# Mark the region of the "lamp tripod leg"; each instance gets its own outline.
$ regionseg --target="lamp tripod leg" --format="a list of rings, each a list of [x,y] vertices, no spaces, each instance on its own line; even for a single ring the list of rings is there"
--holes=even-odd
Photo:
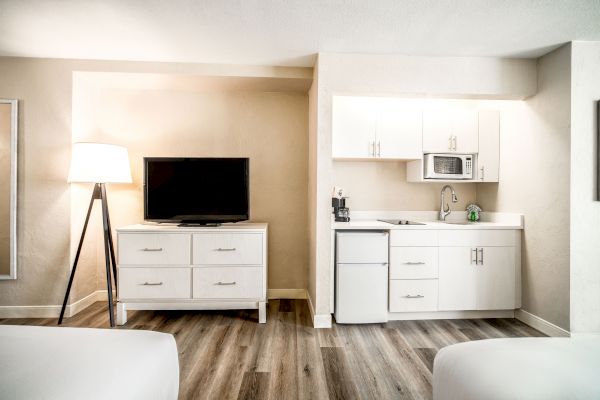
[[[77,250],[66,291],[63,302],[58,322],[58,325],[61,325],[63,320],[66,307],[74,278],[80,255],[90,217],[94,202],[94,200],[100,198],[101,192],[99,183],[94,186],[94,187],[84,224]]]
[[[114,243],[113,241],[112,232],[109,213],[107,205],[106,210],[106,214],[108,229],[108,234],[110,254],[112,266],[113,277],[114,281],[114,285],[117,299],[118,299],[118,294],[119,292],[117,278],[118,278],[117,271]],[[106,200],[106,194],[104,194],[105,198]]]
[[[108,212],[105,187],[103,183],[100,184],[102,207],[104,238],[105,259],[106,269],[108,299],[109,317],[111,327],[115,326],[113,306],[112,280],[111,277],[111,250],[109,229]]]

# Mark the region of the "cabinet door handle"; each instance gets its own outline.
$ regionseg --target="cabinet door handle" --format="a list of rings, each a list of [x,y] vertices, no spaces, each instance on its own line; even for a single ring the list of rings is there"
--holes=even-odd
[[[369,142],[370,152],[370,154],[368,155],[375,157],[375,141],[371,142]]]
[[[478,262],[478,253],[476,247],[475,249],[471,249],[471,264],[475,263],[477,266]],[[473,256],[474,253],[474,258]]]
[[[456,151],[457,149],[457,137],[455,136],[453,136],[453,150]]]
[[[139,285],[148,286],[159,286],[163,285],[163,282],[157,282],[153,283],[147,282],[145,282],[142,284]]]
[[[483,166],[481,167],[480,168],[480,180],[482,180],[483,182],[484,178],[484,166]]]
[[[236,248],[218,248],[214,250],[217,250],[215,251],[223,252],[232,251],[236,251]]]
[[[418,294],[416,295],[407,295],[403,297],[406,298],[413,299],[416,298],[424,298],[425,296]]]
[[[381,143],[379,140],[377,143],[377,156],[380,157],[381,157]]]
[[[427,263],[419,261],[417,262],[405,262],[402,264],[409,265],[423,265]]]
[[[452,134],[449,138],[449,144],[448,148],[451,152],[453,149],[453,137]]]
[[[479,260],[478,260],[480,265],[483,265],[484,263],[484,250],[483,248],[479,248],[478,250],[479,254]]]
[[[220,281],[214,284],[220,286],[225,286],[236,285],[236,282],[235,281],[231,282],[220,282]]]
[[[158,252],[163,251],[163,250],[162,246],[161,248],[143,248],[142,251],[149,252]]]

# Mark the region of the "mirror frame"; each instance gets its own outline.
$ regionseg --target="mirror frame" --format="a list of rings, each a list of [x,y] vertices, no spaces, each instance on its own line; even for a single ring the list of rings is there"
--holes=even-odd
[[[0,99],[0,104],[11,104],[11,130],[10,147],[11,157],[10,186],[11,188],[10,199],[10,274],[0,275],[0,280],[17,279],[17,154],[18,126],[18,100],[14,99]]]

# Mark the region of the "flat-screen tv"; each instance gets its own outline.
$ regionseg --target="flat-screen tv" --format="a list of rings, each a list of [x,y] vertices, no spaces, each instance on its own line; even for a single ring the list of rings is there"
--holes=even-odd
[[[144,158],[144,219],[148,221],[163,222],[174,222],[194,224],[208,224],[243,221],[249,219],[249,158]]]

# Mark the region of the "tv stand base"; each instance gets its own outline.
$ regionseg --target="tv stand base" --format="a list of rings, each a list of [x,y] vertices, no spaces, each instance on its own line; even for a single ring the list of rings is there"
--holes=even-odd
[[[219,223],[189,223],[183,222],[176,225],[179,227],[219,227],[223,224]]]

